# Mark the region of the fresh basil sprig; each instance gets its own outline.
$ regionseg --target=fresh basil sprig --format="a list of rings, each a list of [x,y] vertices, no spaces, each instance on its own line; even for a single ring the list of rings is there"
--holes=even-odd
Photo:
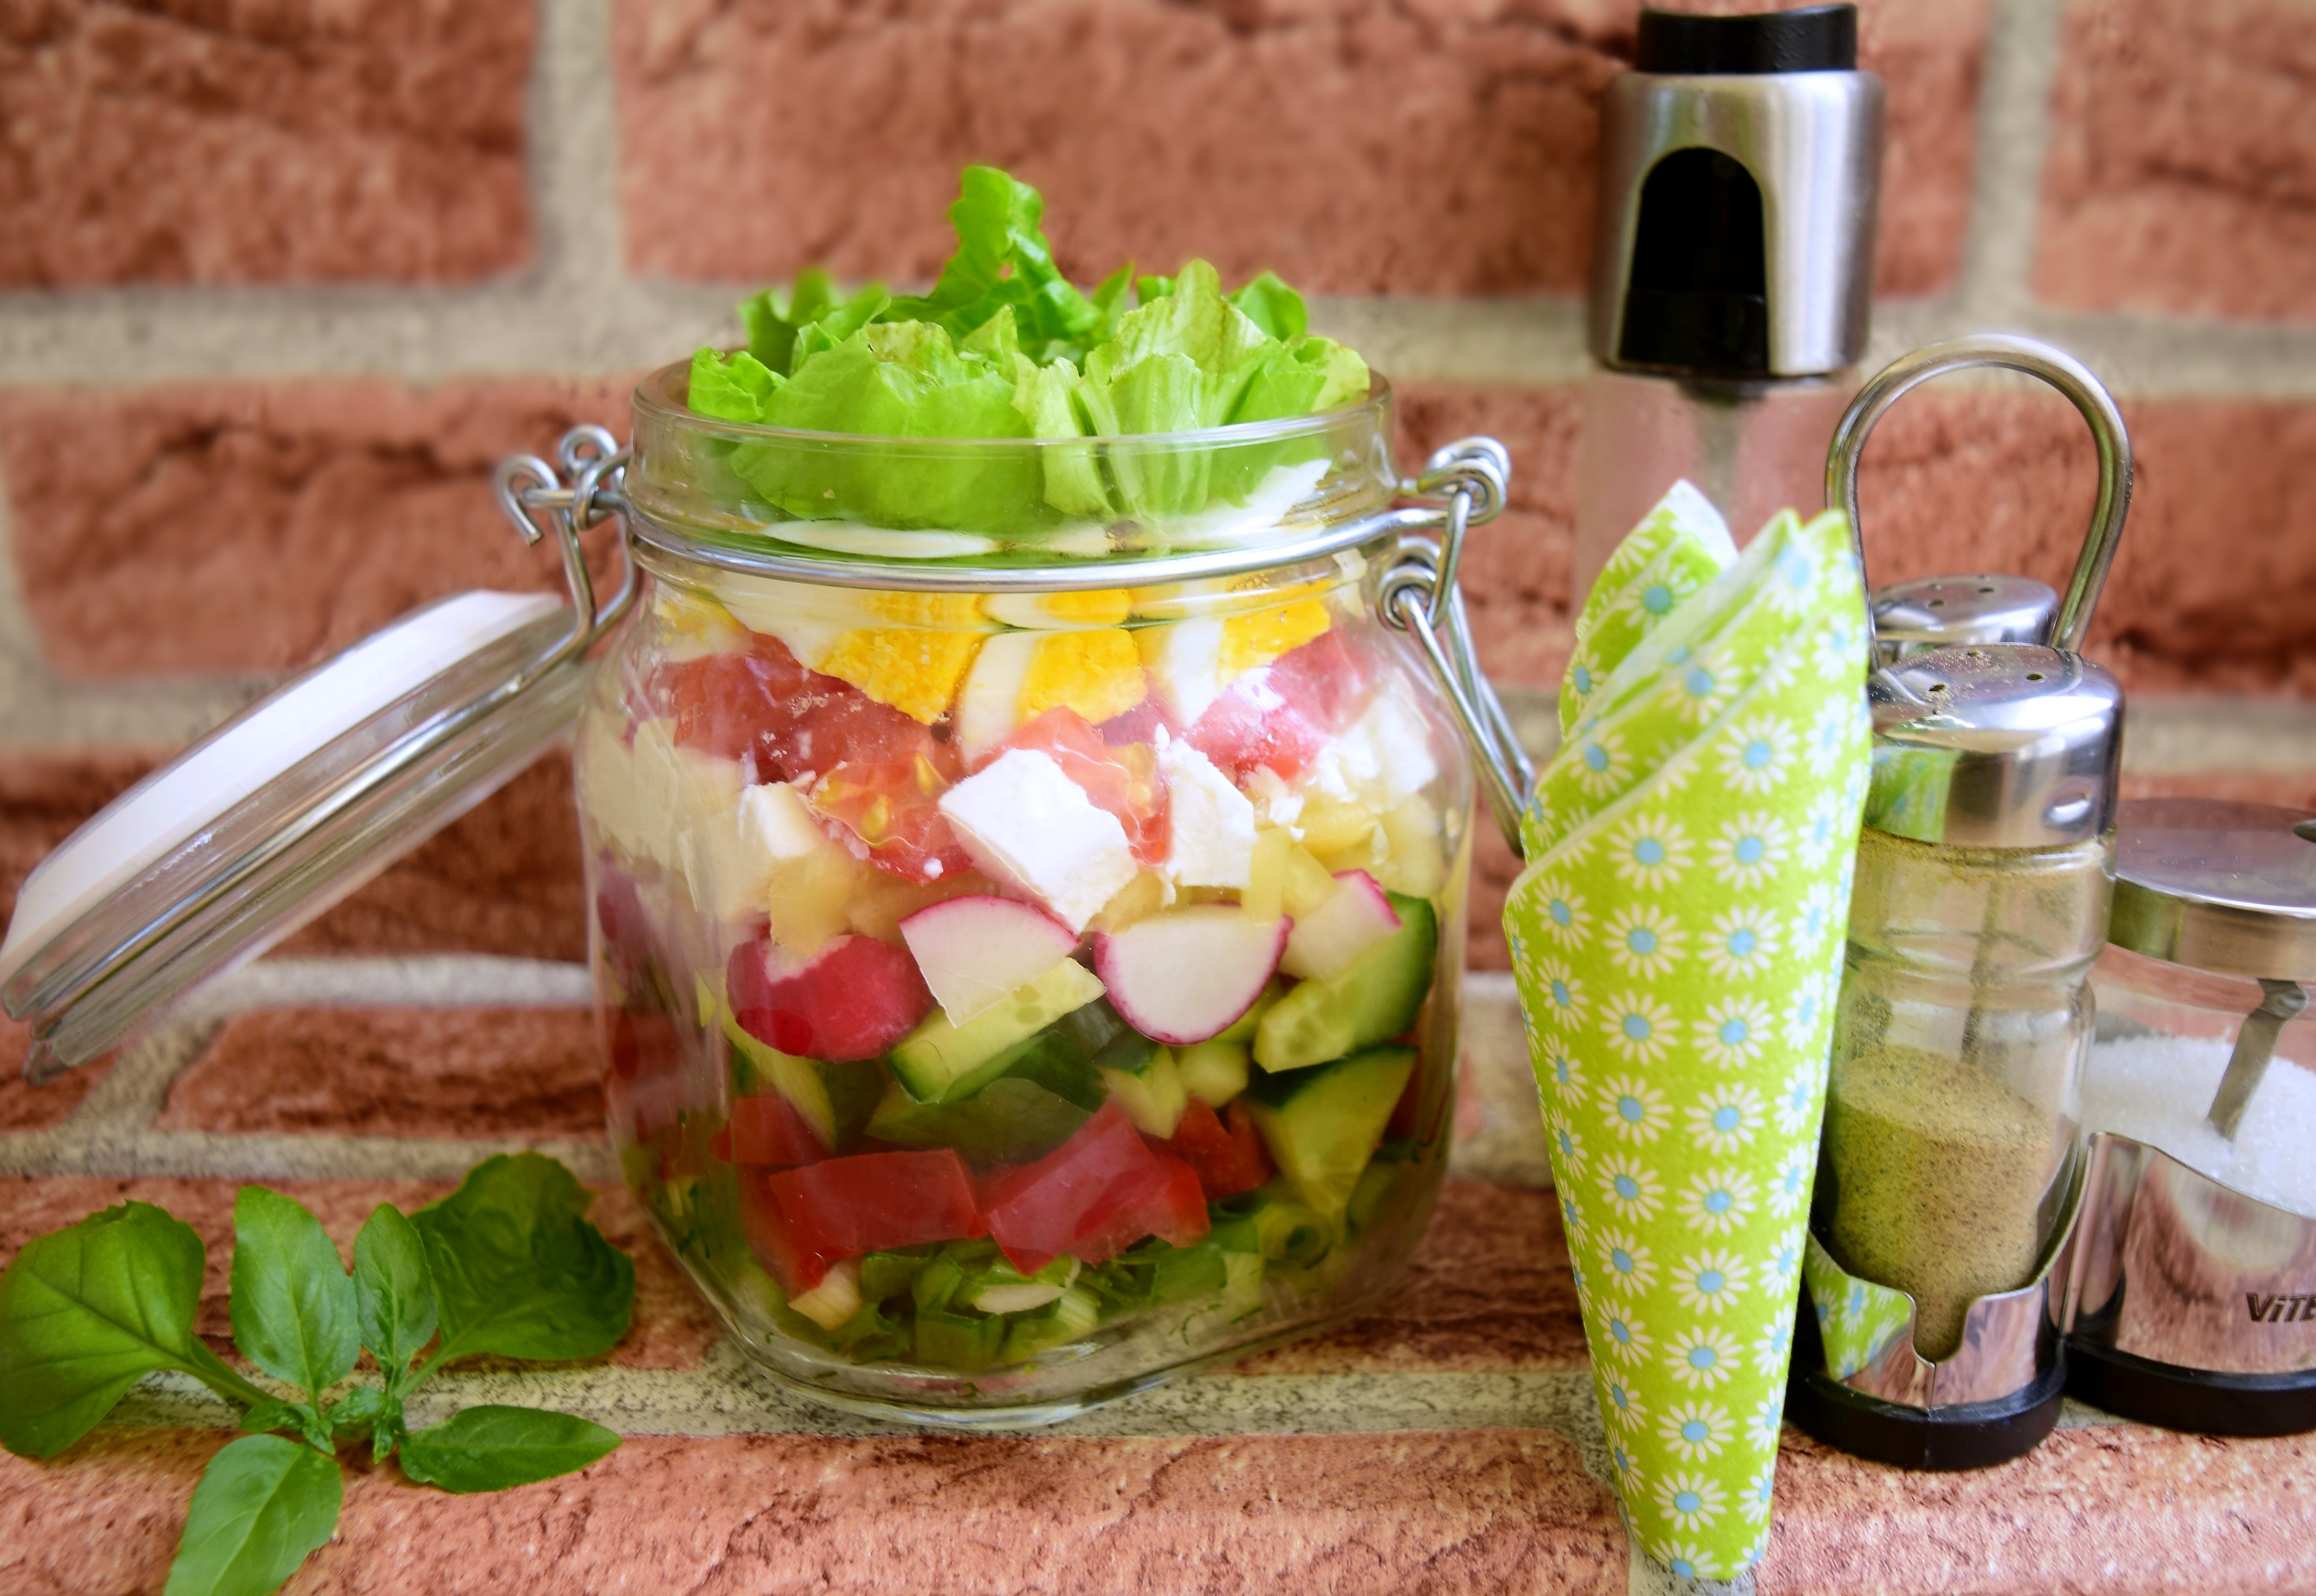
[[[294,1199],[253,1186],[236,1194],[229,1311],[235,1343],[255,1369],[290,1389],[272,1391],[235,1370],[193,1333],[206,1251],[193,1229],[154,1205],[129,1201],[27,1244],[0,1278],[0,1444],[21,1456],[51,1458],[87,1433],[138,1380],[161,1369],[187,1372],[242,1409],[243,1435],[216,1454],[195,1491],[165,1596],[264,1596],[334,1534],[343,1498],[336,1449],[367,1440],[374,1461],[396,1453],[405,1477],[459,1493],[509,1488],[582,1469],[618,1446],[616,1433],[571,1414],[481,1404],[414,1433],[404,1422],[405,1399],[446,1361],[472,1355],[568,1360],[603,1353],[627,1332],[634,1297],[633,1262],[583,1217],[592,1197],[559,1162],[525,1153],[487,1159],[450,1196],[410,1216],[380,1204],[358,1235],[351,1276],[316,1218]],[[342,1387],[365,1347],[376,1360],[382,1382]]]

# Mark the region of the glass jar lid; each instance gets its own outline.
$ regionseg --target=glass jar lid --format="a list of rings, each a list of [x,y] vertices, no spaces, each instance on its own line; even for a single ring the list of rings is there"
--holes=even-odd
[[[2118,947],[2183,966],[2256,979],[2316,981],[2316,815],[2272,806],[2196,798],[2128,799],[2118,809],[2118,851],[2109,941]]]
[[[571,604],[548,593],[461,593],[414,611],[277,689],[116,798],[52,851],[24,881],[0,950],[0,1006],[32,1028],[23,1073],[37,1082],[101,1056],[163,1005],[305,925],[512,778],[569,733],[587,684],[586,646],[630,602],[630,583],[598,612],[577,534],[604,512],[592,502],[598,480],[618,462],[608,433],[583,427],[564,441],[563,459],[578,486],[565,490],[546,461],[521,456],[500,468],[500,503],[532,542],[543,514],[557,531]]]

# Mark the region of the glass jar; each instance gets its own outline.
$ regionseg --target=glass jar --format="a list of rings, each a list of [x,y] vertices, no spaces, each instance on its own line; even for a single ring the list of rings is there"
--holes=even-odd
[[[2078,1162],[2081,1065],[2091,1039],[2094,1003],[2085,979],[2103,943],[2112,868],[2112,834],[2050,848],[1965,848],[1919,841],[1868,826],[1862,831],[1833,1050],[1818,1197],[1819,1235],[1846,1271],[1916,1298],[1916,1351],[1935,1360],[1956,1351],[1972,1302],[2032,1281],[2065,1211]]]
[[[943,1422],[1041,1421],[1359,1313],[1390,1288],[1421,1235],[1443,1172],[1452,1101],[1474,780],[1463,742],[1422,658],[1380,619],[1380,579],[1404,518],[1389,459],[1390,393],[1322,417],[1195,434],[1064,442],[937,442],[788,433],[692,415],[673,367],[640,385],[627,483],[640,586],[583,710],[576,758],[611,1138],[654,1226],[751,1356],[777,1379],[842,1407]]]
[[[2316,1175],[2303,1152],[2316,1115],[2316,1022],[2306,985],[2316,967],[2316,827],[2303,812],[2223,800],[2175,798],[2138,799],[2124,806],[2122,858],[2109,943],[2093,971],[2100,1019],[2086,1083],[2086,1125],[2161,1151],[2218,1184],[2316,1222]]]
[[[2305,1153],[2316,1113],[2316,1024],[2307,1018],[2316,949],[2316,816],[2262,805],[2193,798],[2133,799],[2121,806],[2117,880],[2107,947],[2092,973],[2100,1011],[2082,1092],[2090,1153],[2069,1294],[2068,1388],[2080,1399],[2127,1418],[2206,1433],[2271,1435],[2316,1431],[2316,1360],[2305,1332],[2316,1294],[2316,1177]]]

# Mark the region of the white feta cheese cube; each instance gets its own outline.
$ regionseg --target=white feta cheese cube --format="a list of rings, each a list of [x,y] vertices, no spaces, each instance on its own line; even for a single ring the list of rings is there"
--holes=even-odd
[[[1122,825],[1113,815],[1095,805],[1047,753],[1015,748],[943,794],[938,806],[978,867],[992,878],[1032,896],[1075,932],[1079,932],[1138,871]]]
[[[774,870],[782,863],[834,846],[813,818],[800,792],[789,783],[753,785],[743,790],[733,807],[696,825],[682,841],[682,867],[694,903],[715,916],[731,921],[763,913]]]
[[[1359,720],[1330,741],[1320,752],[1296,786],[1306,795],[1385,811],[1430,784],[1439,772],[1426,727],[1394,692],[1380,693]]]
[[[592,728],[582,755],[583,795],[597,825],[632,860],[650,862],[669,872],[681,869],[684,838],[696,828],[712,823],[735,805],[745,780],[738,762],[681,747],[673,741],[673,720],[657,717],[637,725],[630,745],[623,745],[618,733],[599,721]]]
[[[1163,872],[1172,886],[1245,888],[1250,877],[1255,833],[1255,806],[1201,753],[1186,742],[1173,741],[1160,748],[1157,765],[1167,785],[1171,843]]]

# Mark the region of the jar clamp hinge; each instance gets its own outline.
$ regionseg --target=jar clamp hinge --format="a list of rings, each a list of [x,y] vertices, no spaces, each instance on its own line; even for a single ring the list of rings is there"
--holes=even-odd
[[[1401,533],[1393,561],[1379,579],[1377,606],[1387,623],[1412,635],[1428,660],[1474,753],[1488,804],[1516,857],[1520,853],[1519,819],[1534,783],[1534,764],[1520,742],[1510,718],[1477,662],[1458,577],[1465,535],[1472,525],[1493,519],[1506,504],[1510,468],[1508,451],[1494,439],[1475,436],[1451,443],[1430,457],[1423,474],[1407,487],[1410,496],[1434,502],[1435,539],[1423,527]]]
[[[616,539],[622,569],[622,584],[599,611],[581,539],[582,534],[613,515],[625,521],[628,504],[620,490],[628,456],[607,428],[585,424],[567,432],[557,445],[557,461],[573,480],[567,488],[556,467],[534,455],[516,455],[501,462],[493,478],[499,506],[528,545],[536,546],[546,533],[540,517],[553,528],[573,605],[573,620],[566,636],[511,689],[514,691],[584,650],[625,615],[636,594],[635,569],[623,536]]]

